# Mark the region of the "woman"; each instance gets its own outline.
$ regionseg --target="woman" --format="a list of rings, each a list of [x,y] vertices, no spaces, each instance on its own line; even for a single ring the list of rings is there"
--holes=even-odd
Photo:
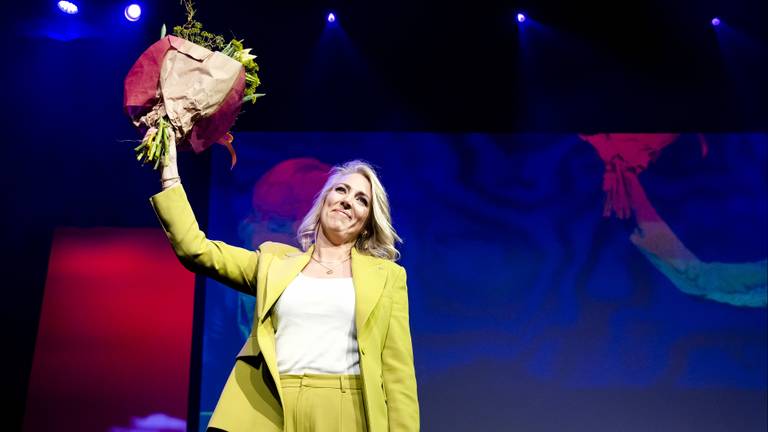
[[[408,304],[405,269],[393,262],[400,256],[393,243],[400,240],[392,227],[387,196],[374,171],[365,162],[353,161],[335,168],[297,231],[302,250],[283,244],[265,241],[255,252],[207,239],[199,229],[179,178],[175,149],[172,145],[168,164],[163,167],[161,177],[162,191],[149,199],[175,251],[184,267],[257,297],[251,334],[238,355],[209,424],[209,430],[244,431],[414,431],[419,429],[419,412],[408,313]]]

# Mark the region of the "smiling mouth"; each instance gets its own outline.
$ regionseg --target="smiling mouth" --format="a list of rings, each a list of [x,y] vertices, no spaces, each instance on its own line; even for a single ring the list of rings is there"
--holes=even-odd
[[[331,211],[338,212],[346,216],[347,218],[351,219],[351,215],[342,210],[336,209],[335,209]]]

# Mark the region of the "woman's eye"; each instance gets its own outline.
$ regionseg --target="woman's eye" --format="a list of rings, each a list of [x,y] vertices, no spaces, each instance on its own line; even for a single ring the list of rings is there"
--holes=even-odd
[[[363,205],[367,206],[368,204],[367,200],[365,198],[359,197],[358,199]]]
[[[345,192],[345,188],[343,186],[339,186],[334,189],[338,192]]]

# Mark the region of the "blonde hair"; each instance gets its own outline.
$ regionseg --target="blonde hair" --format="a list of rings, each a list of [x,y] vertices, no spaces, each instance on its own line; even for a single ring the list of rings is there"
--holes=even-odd
[[[394,261],[400,259],[400,253],[395,247],[396,242],[403,243],[392,225],[388,197],[373,167],[366,162],[359,160],[353,160],[340,165],[334,166],[330,171],[327,181],[315,197],[313,204],[301,223],[297,231],[297,238],[302,250],[306,251],[316,240],[317,234],[320,228],[320,213],[328,193],[334,185],[338,183],[341,177],[356,173],[363,175],[371,184],[372,193],[369,217],[361,233],[356,240],[354,246],[360,253]]]

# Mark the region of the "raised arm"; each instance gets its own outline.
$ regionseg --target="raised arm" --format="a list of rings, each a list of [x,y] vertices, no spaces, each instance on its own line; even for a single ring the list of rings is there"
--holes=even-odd
[[[259,257],[259,252],[229,245],[221,241],[209,240],[200,229],[180,180],[176,163],[175,145],[169,153],[169,163],[163,166],[161,181],[164,189],[150,198],[150,202],[180,262],[189,270],[209,277],[244,293],[255,295],[255,274]]]

